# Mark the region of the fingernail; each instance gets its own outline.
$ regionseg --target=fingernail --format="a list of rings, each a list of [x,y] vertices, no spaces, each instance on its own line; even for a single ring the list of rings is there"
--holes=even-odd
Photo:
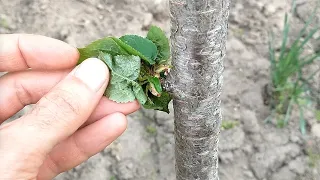
[[[107,78],[108,72],[107,66],[100,60],[96,58],[89,58],[79,65],[77,69],[75,71],[74,75],[84,82],[87,86],[89,86],[92,90],[97,91],[100,89],[105,82]]]

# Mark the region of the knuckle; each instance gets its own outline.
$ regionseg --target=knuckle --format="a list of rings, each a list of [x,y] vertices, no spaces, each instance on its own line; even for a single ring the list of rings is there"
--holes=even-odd
[[[71,92],[64,90],[60,89],[56,89],[56,90],[43,97],[38,103],[31,113],[41,120],[37,121],[36,122],[38,127],[43,128],[41,129],[46,129],[54,124],[58,121],[61,123],[62,122],[66,122],[71,119],[75,119],[80,113],[80,111],[81,107],[79,102],[77,101],[78,97],[77,95]]]
[[[78,95],[72,92],[61,89],[56,89],[55,91],[51,93],[44,97],[49,101],[49,102],[57,107],[58,112],[62,112],[66,114],[74,114],[78,115],[80,112],[80,105],[78,101],[79,97]]]
[[[30,121],[33,123],[28,123],[26,124],[31,124],[31,126],[34,126],[43,130],[46,130],[56,122],[59,118],[58,112],[55,112],[52,108],[47,106],[43,106],[38,104],[32,111],[30,114],[26,115],[27,120],[28,118],[29,117],[37,119],[34,121]]]
[[[14,83],[14,87],[16,94],[16,95],[21,105],[25,106],[31,103],[32,101],[32,96],[30,92],[25,87],[22,82],[18,79],[17,80],[16,79]]]
[[[79,143],[75,137],[76,136],[71,136],[71,140],[73,143],[78,152],[78,153],[80,160],[84,160],[82,161],[89,159],[92,154],[86,151],[85,150]]]
[[[60,174],[58,173],[62,172],[61,164],[53,157],[52,158],[52,154],[50,152],[47,157],[47,161],[46,163],[47,169],[48,167],[50,171],[55,174]]]

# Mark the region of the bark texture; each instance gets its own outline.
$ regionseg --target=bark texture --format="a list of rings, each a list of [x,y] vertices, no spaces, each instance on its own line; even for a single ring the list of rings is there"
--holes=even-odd
[[[175,142],[176,174],[177,180],[218,180],[218,147],[221,117],[220,102],[220,96],[222,89],[223,60],[225,55],[226,50],[225,46],[228,26],[227,22],[229,13],[229,0],[170,0],[170,8],[172,25],[171,32],[172,54],[174,68],[171,74],[170,88],[173,94],[174,102],[175,124]]]

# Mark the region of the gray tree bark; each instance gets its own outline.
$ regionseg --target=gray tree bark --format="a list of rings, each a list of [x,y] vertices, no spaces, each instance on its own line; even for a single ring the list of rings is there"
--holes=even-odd
[[[220,131],[221,116],[220,103],[220,96],[222,89],[223,60],[225,56],[226,50],[225,46],[228,26],[227,22],[229,13],[229,0],[170,0],[170,7],[172,26],[171,31],[172,55],[173,69],[170,75],[170,87],[169,88],[172,92],[174,101],[175,125],[175,144],[176,172],[177,180],[218,180],[218,138]]]

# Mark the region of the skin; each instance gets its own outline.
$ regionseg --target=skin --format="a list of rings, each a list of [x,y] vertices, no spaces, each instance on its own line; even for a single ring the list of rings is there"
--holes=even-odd
[[[61,41],[42,36],[19,34],[12,34],[8,35],[0,35],[0,71],[8,73],[0,78],[0,172],[2,180],[23,180],[27,179],[48,180],[53,178],[60,173],[68,170],[82,163],[105,148],[125,131],[127,124],[126,116],[140,108],[137,102],[118,104],[102,96],[109,81],[109,72],[106,66],[99,59],[89,59],[80,65],[75,67],[79,56],[77,49]],[[2,123],[28,104],[36,104],[30,112],[18,119],[9,123]]]

